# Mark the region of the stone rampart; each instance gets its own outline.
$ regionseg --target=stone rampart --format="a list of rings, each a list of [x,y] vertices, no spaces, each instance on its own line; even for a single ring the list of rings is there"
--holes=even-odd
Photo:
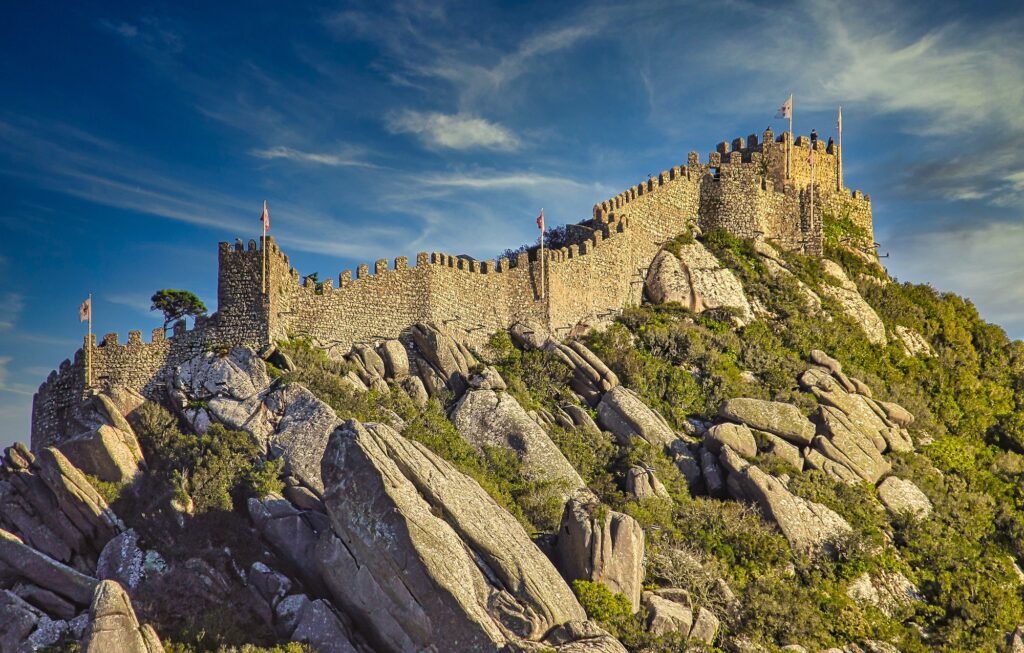
[[[755,135],[723,143],[701,163],[696,153],[689,154],[686,164],[672,167],[593,207],[593,218],[577,225],[574,244],[545,252],[546,267],[542,289],[540,253],[534,248],[513,260],[481,261],[437,252],[418,254],[413,265],[404,257],[361,265],[322,282],[302,278],[273,240],[219,244],[218,311],[208,318],[199,318],[191,331],[178,324],[169,338],[158,328],[148,344],[134,331],[122,345],[115,334],[107,334],[99,344],[89,342],[45,381],[34,398],[32,442],[34,449],[73,433],[77,409],[86,393],[122,385],[157,399],[170,369],[197,354],[244,344],[256,348],[288,337],[306,337],[338,358],[356,344],[398,337],[417,322],[431,322],[470,344],[483,344],[491,333],[531,319],[563,336],[577,326],[640,303],[647,267],[664,243],[695,224],[705,230],[723,228],[741,237],[771,239],[786,247],[813,253],[821,253],[823,214],[847,215],[872,238],[870,198],[844,188],[837,146],[815,145],[814,214],[810,214],[810,141],[802,136],[790,145],[788,133],[777,138],[767,129],[760,139]],[[86,383],[86,352],[91,351],[92,385]]]

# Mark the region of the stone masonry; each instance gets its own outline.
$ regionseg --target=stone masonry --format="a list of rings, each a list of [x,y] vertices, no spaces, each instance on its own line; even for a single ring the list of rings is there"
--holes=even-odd
[[[184,323],[176,324],[170,337],[157,328],[148,343],[134,330],[122,344],[115,333],[89,342],[47,378],[34,397],[32,443],[34,450],[71,435],[78,407],[87,393],[122,385],[153,398],[160,396],[166,371],[204,351],[247,345],[257,349],[281,339],[303,335],[338,358],[356,344],[398,337],[417,322],[430,322],[472,344],[481,345],[491,333],[528,320],[545,324],[557,335],[564,336],[576,327],[641,302],[646,269],[665,242],[695,225],[704,230],[723,228],[741,237],[769,239],[789,249],[821,253],[823,215],[847,216],[873,239],[870,197],[844,188],[838,148],[818,142],[815,151],[814,215],[810,214],[810,141],[803,136],[790,143],[788,132],[777,138],[767,129],[760,140],[754,135],[720,144],[703,165],[696,153],[690,153],[686,165],[675,166],[595,206],[592,218],[579,224],[577,231],[590,234],[563,248],[546,250],[546,286],[541,293],[539,252],[534,249],[513,260],[479,261],[438,252],[418,254],[414,266],[404,257],[376,261],[318,284],[302,279],[274,242],[219,243],[218,311],[186,331]],[[261,259],[267,260],[267,292],[262,291]],[[92,359],[92,386],[87,388],[86,357]]]

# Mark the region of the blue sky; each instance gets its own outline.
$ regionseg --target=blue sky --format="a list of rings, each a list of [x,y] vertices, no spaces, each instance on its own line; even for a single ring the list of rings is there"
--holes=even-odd
[[[795,93],[795,131],[831,133],[836,105],[843,104],[846,183],[873,195],[877,238],[891,274],[971,296],[987,319],[1002,324],[1013,337],[1024,337],[1024,210],[1024,19],[1018,3],[866,2],[694,2],[512,3],[456,2],[360,3],[190,3],[7,3],[0,31],[0,416],[0,444],[28,437],[31,395],[47,374],[82,343],[76,307],[89,292],[94,294],[97,333],[159,327],[147,299],[158,287],[190,288],[215,309],[217,241],[258,236],[261,201],[269,199],[273,234],[302,273],[318,272],[322,279],[378,258],[435,250],[486,257],[537,237],[533,220],[542,205],[551,225],[585,219],[594,203],[724,140],[784,124],[772,118],[787,94]]]

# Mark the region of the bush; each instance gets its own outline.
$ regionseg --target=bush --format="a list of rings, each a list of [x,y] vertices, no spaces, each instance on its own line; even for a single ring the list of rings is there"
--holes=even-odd
[[[634,621],[632,607],[629,599],[621,593],[614,593],[602,583],[579,580],[573,580],[572,588],[589,618],[598,622],[615,637],[620,638],[626,633],[637,628]]]
[[[149,473],[135,494],[153,506],[153,501],[144,494],[155,494],[159,503],[173,498],[181,505],[192,506],[196,514],[214,510],[231,511],[236,504],[251,496],[261,496],[282,490],[283,486],[279,478],[283,467],[283,460],[266,460],[263,454],[263,447],[253,436],[243,431],[233,431],[214,423],[203,436],[183,434],[176,418],[158,404],[146,403],[133,415],[134,426],[146,459]]]
[[[572,374],[570,369],[552,353],[544,351],[522,351],[515,347],[507,332],[499,332],[490,339],[488,345],[494,356],[494,366],[502,376],[508,386],[507,391],[527,410],[545,409],[553,412],[561,405],[568,403],[577,403],[578,399],[569,387]]]
[[[84,474],[89,483],[93,486],[108,505],[114,505],[120,498],[123,488],[122,484],[104,481],[92,475]]]
[[[284,644],[270,647],[264,647],[248,644],[236,647],[220,647],[216,649],[219,653],[315,653],[315,651],[309,644],[297,642],[289,642]],[[196,645],[170,641],[163,641],[163,645],[166,653],[195,653],[210,650]]]

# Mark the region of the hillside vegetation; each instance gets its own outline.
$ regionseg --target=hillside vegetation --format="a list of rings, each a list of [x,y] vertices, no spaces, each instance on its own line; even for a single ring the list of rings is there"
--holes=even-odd
[[[981,318],[970,300],[923,285],[895,282],[872,257],[850,246],[860,238],[851,222],[828,220],[824,261],[716,232],[683,235],[663,247],[684,266],[697,247],[708,250],[742,287],[743,302],[671,301],[629,308],[569,346],[522,329],[494,334],[479,352],[426,325],[397,347],[358,348],[340,362],[300,337],[282,342],[262,360],[252,352],[214,352],[167,384],[175,392],[164,402],[102,404],[107,424],[137,440],[143,460],[129,481],[109,480],[102,471],[84,469],[96,495],[90,505],[107,506],[122,523],[65,562],[90,578],[103,576],[107,544],[132,533],[142,569],[126,589],[139,619],[153,627],[169,650],[327,650],[404,650],[439,622],[424,596],[442,587],[475,586],[487,599],[457,596],[458,608],[499,625],[482,635],[457,617],[447,617],[450,637],[483,638],[504,650],[771,651],[793,644],[809,650],[1003,652],[1024,614],[1024,344]],[[843,468],[833,450],[861,436],[848,406],[874,406],[886,430],[870,451]],[[736,397],[784,405],[797,431],[779,436],[726,407]],[[923,491],[929,511],[895,509],[881,489],[890,478]],[[46,456],[7,451],[4,474],[47,479]],[[67,625],[50,650],[77,650],[83,636]],[[802,510],[797,531],[782,513],[782,504]],[[429,547],[399,520],[406,517],[431,538]],[[84,610],[80,599],[68,601],[67,623]],[[397,597],[406,591],[417,600],[415,611]],[[404,589],[388,585],[399,565]],[[361,581],[342,571],[351,557]],[[435,542],[459,542],[453,549],[435,550]],[[385,621],[405,610],[422,616]],[[503,558],[507,549],[533,562]]]

